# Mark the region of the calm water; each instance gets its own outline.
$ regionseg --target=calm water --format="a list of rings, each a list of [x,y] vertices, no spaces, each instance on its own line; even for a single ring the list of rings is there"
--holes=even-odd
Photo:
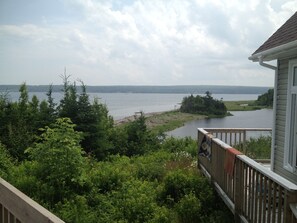
[[[174,130],[167,134],[176,137],[184,137],[189,136],[196,139],[197,135],[197,128],[272,128],[273,114],[273,110],[269,109],[261,109],[263,110],[249,111],[244,111],[232,112],[233,116],[229,116],[224,118],[218,118],[199,120],[188,122],[184,126]]]
[[[172,110],[178,108],[182,100],[185,96],[189,96],[189,94],[160,94],[138,93],[89,93],[92,102],[95,97],[99,98],[101,102],[107,105],[109,112],[114,118],[116,120],[133,115],[137,112],[142,111],[146,113]],[[217,119],[210,119],[188,122],[182,127],[168,133],[170,135],[177,137],[181,137],[190,136],[196,139],[197,132],[197,128],[211,128],[216,127],[221,128],[226,127],[247,127],[272,128],[272,110],[257,110],[259,111],[241,112],[232,112],[233,116]],[[239,100],[255,100],[259,96],[256,94],[213,94],[212,96],[217,99],[222,99],[226,101]],[[46,94],[41,92],[30,92],[29,94],[30,100],[34,93],[40,100],[47,99]],[[53,92],[52,96],[58,104],[64,94],[58,92]],[[14,101],[18,100],[19,96],[19,92],[10,92],[10,99]]]
[[[142,111],[146,113],[164,111],[172,110],[179,107],[182,100],[185,96],[189,96],[189,94],[160,94],[138,93],[90,93],[91,102],[95,97],[98,97],[102,103],[106,104],[109,110],[109,114],[113,116],[115,120],[117,120],[129,116],[133,115],[137,112]],[[253,100],[257,99],[258,95],[256,94],[213,94],[212,96],[217,99],[222,99],[226,101],[239,100]],[[47,99],[46,93],[38,92],[29,92],[30,99],[34,93],[40,100]],[[55,102],[59,102],[63,95],[62,93],[58,92],[53,92],[52,96],[55,100]],[[12,101],[18,100],[19,94],[18,92],[10,92],[10,97]]]

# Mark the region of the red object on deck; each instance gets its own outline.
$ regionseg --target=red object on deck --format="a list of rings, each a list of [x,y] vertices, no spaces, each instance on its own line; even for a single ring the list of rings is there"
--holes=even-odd
[[[228,175],[229,174],[231,176],[235,175],[234,174],[234,168],[236,155],[240,155],[243,154],[239,151],[233,148],[230,148],[226,150],[226,152],[224,164],[224,168]]]

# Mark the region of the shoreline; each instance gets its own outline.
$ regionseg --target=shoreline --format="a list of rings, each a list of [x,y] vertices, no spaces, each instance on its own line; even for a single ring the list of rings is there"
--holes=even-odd
[[[144,113],[144,115],[146,119],[146,124],[148,128],[154,132],[164,132],[174,130],[174,129],[182,126],[187,122],[189,121],[203,119],[207,117],[208,116],[203,115],[184,113],[183,113],[178,110],[170,110],[168,111],[156,112]],[[137,116],[137,112],[136,115],[126,117],[122,119],[114,121],[115,126],[119,126],[124,125],[132,121],[134,121]]]
[[[202,115],[186,113],[183,113],[178,110],[170,110],[167,111],[143,113],[146,119],[146,124],[149,129],[155,132],[165,132],[173,130],[182,126],[187,122],[195,120],[199,120],[204,119],[209,117],[206,115]],[[235,111],[245,111],[260,110],[268,107],[263,106],[256,106],[253,104],[254,100],[249,100],[247,101],[232,101],[224,102],[227,107],[228,113]],[[114,121],[114,126],[119,126],[124,125],[132,121],[134,121],[140,112],[138,112],[134,115],[130,116]]]

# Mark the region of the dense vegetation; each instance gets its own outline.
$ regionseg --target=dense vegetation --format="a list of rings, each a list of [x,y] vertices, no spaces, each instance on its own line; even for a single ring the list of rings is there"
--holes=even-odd
[[[0,176],[7,180],[22,191],[66,221],[75,223],[94,222],[232,222],[232,215],[216,195],[208,181],[199,174],[196,165],[196,144],[194,140],[187,138],[183,139],[165,138],[160,134],[154,133],[147,128],[143,114],[124,126],[116,127],[108,113],[106,106],[100,103],[98,99],[90,102],[85,86],[81,82],[81,90],[78,94],[76,83],[70,83],[65,75],[63,88],[64,96],[59,104],[55,104],[51,96],[52,88],[49,88],[47,101],[39,101],[35,95],[29,100],[26,85],[22,84],[20,88],[20,99],[16,102],[10,102],[6,94],[0,97]]]
[[[191,95],[183,98],[180,110],[182,112],[197,114],[212,116],[223,116],[227,115],[227,109],[223,102],[215,99],[212,97],[210,92],[206,92],[206,96],[201,96],[197,95],[195,96]]]
[[[273,106],[273,101],[274,91],[273,89],[269,89],[267,92],[259,96],[258,97],[255,103],[256,103],[256,105],[271,107]]]
[[[241,101],[225,101],[224,103],[226,106],[228,111],[246,111],[257,110],[265,108],[272,108],[273,106],[273,99],[274,91],[273,89],[269,89],[267,92],[262,94],[258,96],[257,100]]]
[[[254,159],[270,159],[271,155],[271,136],[263,136],[263,135],[257,138],[250,138],[245,144],[235,145],[234,147],[241,151],[251,158]]]

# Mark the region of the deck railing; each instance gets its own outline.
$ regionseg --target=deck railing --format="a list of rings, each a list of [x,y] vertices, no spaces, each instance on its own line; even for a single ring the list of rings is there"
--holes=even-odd
[[[235,151],[232,147],[203,129],[198,129],[198,144],[199,146],[206,137],[210,138],[210,150],[211,156],[208,157],[199,155],[198,162],[201,169],[211,180],[218,192],[235,216],[236,222],[255,222],[262,223],[266,222],[289,223],[297,222],[296,212],[297,194],[297,185],[296,185],[273,172],[246,156],[241,154],[234,155],[234,166],[232,171],[226,169],[226,162],[230,161],[228,158],[230,151]]]
[[[229,145],[234,146],[234,145],[241,146],[245,154],[245,144],[248,139],[252,138],[256,138],[260,136],[264,136],[271,135],[272,129],[270,128],[205,128],[206,131],[214,136],[214,137],[219,139]]]
[[[43,207],[31,199],[20,191],[4,180],[0,177],[0,223],[65,223],[63,221]]]

